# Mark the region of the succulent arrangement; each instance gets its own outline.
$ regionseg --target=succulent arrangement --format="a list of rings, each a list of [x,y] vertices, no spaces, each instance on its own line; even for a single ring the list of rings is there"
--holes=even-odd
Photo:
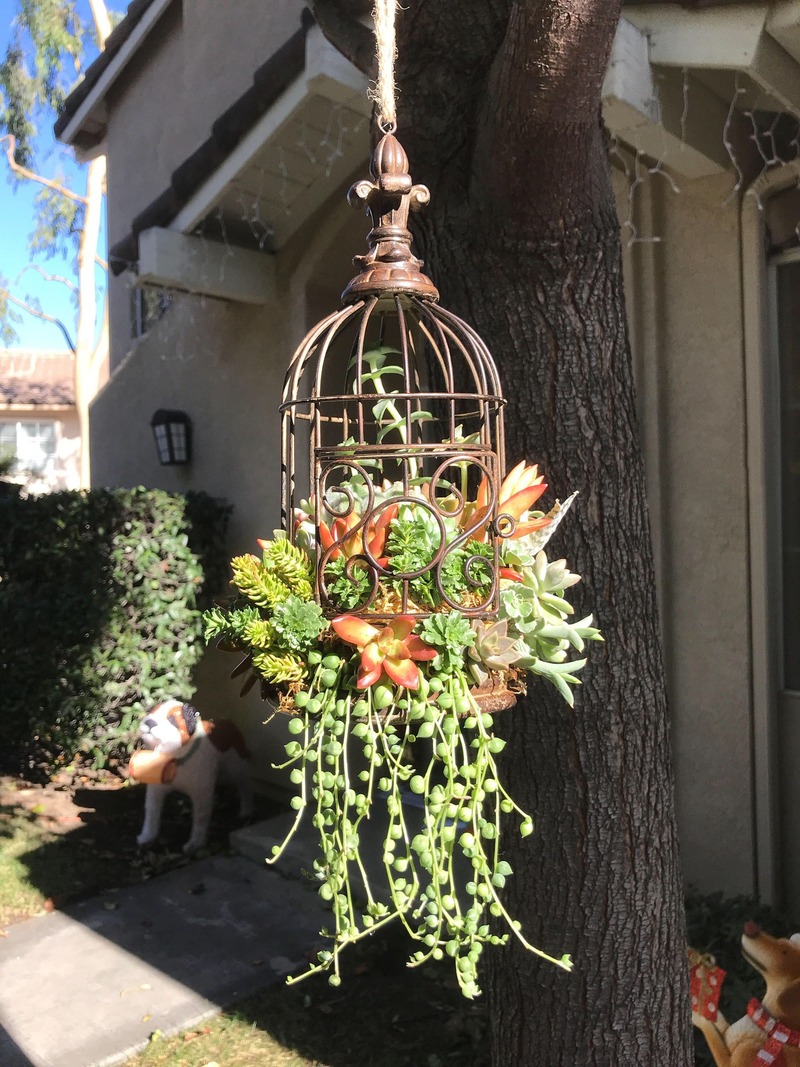
[[[205,614],[206,637],[221,648],[245,654],[233,674],[244,677],[243,692],[255,684],[289,717],[285,767],[296,789],[294,826],[271,860],[277,860],[303,817],[310,815],[320,839],[313,871],[333,916],[329,945],[307,973],[330,970],[329,982],[339,984],[339,952],[389,921],[399,919],[418,946],[409,963],[451,955],[463,994],[478,995],[477,964],[484,945],[517,937],[526,948],[567,969],[570,959],[550,957],[530,943],[502,903],[502,887],[512,872],[501,851],[501,830],[509,819],[524,837],[533,832],[533,821],[505,791],[496,761],[505,743],[493,733],[494,713],[524,691],[527,670],[542,676],[572,705],[586,641],[603,640],[589,617],[575,621],[566,593],[579,579],[562,560],[549,561],[543,550],[574,498],[544,514],[533,507],[547,488],[536,467],[522,462],[507,473],[493,507],[485,474],[472,494],[467,475],[444,496],[439,474],[432,484],[420,475],[411,484],[374,486],[356,462],[322,502],[303,501],[296,512],[292,539],[283,531],[259,543],[261,554],[239,556],[232,561],[234,596]],[[362,839],[366,820],[382,820],[382,869],[380,885],[369,878]],[[478,610],[493,595],[496,613]]]

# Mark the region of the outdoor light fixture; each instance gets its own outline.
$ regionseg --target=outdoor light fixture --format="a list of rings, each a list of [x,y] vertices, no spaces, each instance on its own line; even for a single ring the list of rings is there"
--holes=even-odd
[[[160,462],[163,465],[186,465],[191,459],[191,420],[184,411],[158,409],[153,417],[151,423]]]

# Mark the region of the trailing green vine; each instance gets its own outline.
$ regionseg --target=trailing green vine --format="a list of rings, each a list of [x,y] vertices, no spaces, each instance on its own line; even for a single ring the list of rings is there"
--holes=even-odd
[[[579,580],[562,560],[548,561],[543,548],[571,501],[545,515],[531,508],[546,487],[535,467],[516,466],[499,489],[497,510],[515,523],[499,547],[499,610],[494,617],[468,617],[442,599],[472,596],[479,603],[491,592],[495,555],[485,480],[473,499],[455,507],[436,518],[428,506],[415,507],[413,493],[428,502],[434,491],[420,480],[409,498],[394,503],[392,484],[367,493],[360,473],[335,491],[333,527],[318,519],[313,500],[298,512],[293,542],[282,531],[261,544],[262,556],[240,556],[232,561],[234,597],[205,615],[206,638],[245,655],[235,674],[248,676],[290,716],[284,768],[296,787],[294,824],[269,861],[280,858],[303,818],[310,817],[320,839],[313,872],[332,915],[328,944],[306,974],[330,970],[329,982],[339,984],[341,951],[391,920],[401,921],[416,946],[409,965],[451,956],[462,993],[471,998],[479,993],[477,966],[484,946],[516,938],[530,951],[568,970],[570,957],[552,957],[530,943],[503,904],[502,889],[513,872],[501,852],[502,833],[510,827],[525,837],[533,832],[533,818],[516,804],[503,785],[497,761],[505,742],[494,735],[493,698],[524,691],[526,670],[538,674],[555,686],[570,705],[585,659],[569,657],[601,637],[590,616],[576,622],[565,592]],[[382,878],[367,874],[365,821],[381,818]],[[387,606],[384,614],[354,615],[366,597],[379,594],[384,605],[399,604],[401,583],[408,585],[415,615]],[[341,614],[327,619],[312,594],[320,578]],[[380,566],[379,589],[374,590],[370,559]],[[436,558],[444,562],[434,581]]]

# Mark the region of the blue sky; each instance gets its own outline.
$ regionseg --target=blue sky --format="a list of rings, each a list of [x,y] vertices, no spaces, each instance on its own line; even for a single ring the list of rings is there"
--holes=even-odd
[[[28,182],[12,182],[9,178],[6,158],[3,153],[0,157],[0,265],[0,275],[9,280],[14,280],[28,263],[35,262],[47,273],[72,277],[72,261],[59,256],[49,259],[40,255],[32,259],[27,249],[29,237],[34,228],[34,198],[41,186]],[[46,281],[33,271],[27,271],[17,285],[11,285],[12,292],[23,300],[30,295],[38,300],[43,311],[63,321],[74,340],[76,311],[70,290],[60,283]],[[69,186],[82,192],[83,180],[80,168],[75,165],[71,151],[55,141],[48,127],[41,131],[39,169],[46,177],[67,177]],[[62,348],[66,342],[57,326],[22,312],[22,321],[15,326],[19,337],[12,347],[33,348]],[[0,0],[0,50],[5,53],[18,0]],[[85,17],[89,18],[89,6],[87,0],[79,0],[78,8]],[[105,237],[99,253],[104,256]],[[122,7],[121,2],[111,6]]]

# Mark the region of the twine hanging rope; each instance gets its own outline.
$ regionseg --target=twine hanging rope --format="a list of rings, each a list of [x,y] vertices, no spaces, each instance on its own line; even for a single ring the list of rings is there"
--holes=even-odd
[[[377,109],[377,122],[383,133],[393,133],[396,129],[396,110],[394,68],[397,54],[395,32],[395,23],[398,0],[375,0],[373,16],[375,30],[377,63],[378,72],[375,87],[370,90],[369,97],[375,102]]]

